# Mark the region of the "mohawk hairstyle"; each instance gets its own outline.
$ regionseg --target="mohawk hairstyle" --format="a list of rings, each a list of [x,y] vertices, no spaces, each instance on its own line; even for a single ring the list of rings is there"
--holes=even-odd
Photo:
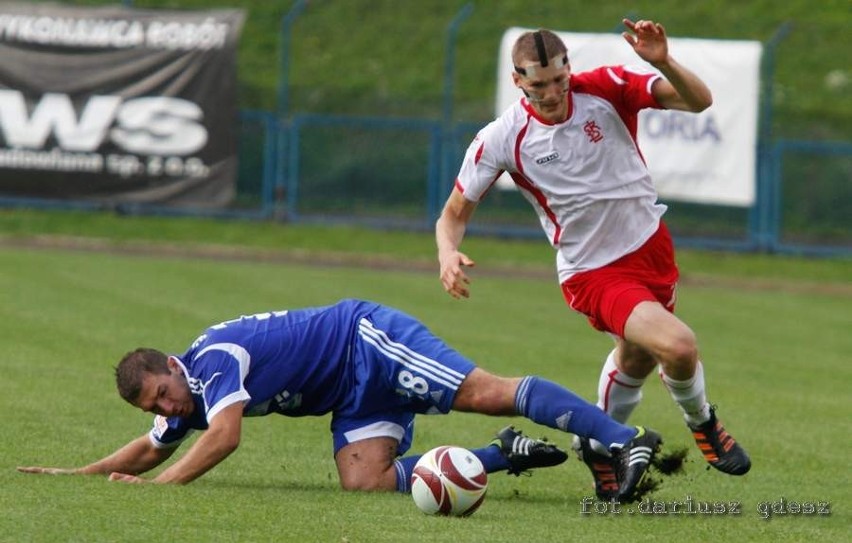
[[[539,30],[526,32],[519,36],[512,49],[512,59],[515,71],[522,75],[526,75],[526,69],[521,66],[528,62],[537,62],[543,67],[547,67],[551,58],[562,55],[567,64],[567,48],[564,43],[554,32],[544,29]]]

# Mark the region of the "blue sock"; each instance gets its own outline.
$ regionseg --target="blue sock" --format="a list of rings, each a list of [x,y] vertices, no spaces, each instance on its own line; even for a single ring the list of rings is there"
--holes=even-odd
[[[491,473],[508,469],[510,465],[508,461],[501,451],[501,447],[491,444],[485,447],[477,449],[470,449],[473,454],[481,461],[486,472]]]
[[[609,417],[604,411],[565,388],[543,378],[528,375],[520,383],[515,398],[515,405],[518,413],[539,424],[575,434],[581,437],[593,438],[610,448],[615,445],[624,445],[634,437],[637,431],[635,427],[626,426]]]
[[[487,473],[491,473],[507,469],[511,466],[505,456],[503,455],[499,446],[489,445],[482,448],[474,449],[469,449],[482,463]],[[414,455],[395,460],[397,491],[404,493],[410,492],[410,482],[415,464],[420,459],[422,455]]]
[[[394,464],[396,472],[396,479],[397,491],[403,493],[408,493],[411,491],[410,482],[414,467],[416,463],[422,455],[416,455],[397,459]]]

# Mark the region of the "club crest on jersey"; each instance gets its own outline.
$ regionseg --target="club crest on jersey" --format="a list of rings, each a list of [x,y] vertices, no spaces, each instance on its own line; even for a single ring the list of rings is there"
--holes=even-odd
[[[592,143],[597,143],[604,138],[602,131],[599,125],[593,120],[589,120],[584,123],[583,128],[584,132]]]
[[[557,159],[559,156],[558,152],[554,152],[546,156],[539,158],[535,161],[538,165],[542,165],[553,161]]]

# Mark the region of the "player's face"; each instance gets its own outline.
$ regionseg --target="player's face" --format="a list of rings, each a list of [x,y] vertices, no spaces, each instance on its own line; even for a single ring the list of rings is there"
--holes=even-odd
[[[524,76],[517,73],[513,73],[515,85],[524,91],[530,104],[541,117],[550,122],[561,122],[567,119],[568,111],[568,103],[566,96],[569,87],[570,73],[570,65],[557,68],[552,66],[544,67],[537,66],[532,76]]]
[[[170,363],[170,374],[148,374],[143,379],[140,393],[135,405],[144,411],[167,417],[177,416],[184,417],[191,415],[195,407],[192,395],[187,381],[181,370]]]

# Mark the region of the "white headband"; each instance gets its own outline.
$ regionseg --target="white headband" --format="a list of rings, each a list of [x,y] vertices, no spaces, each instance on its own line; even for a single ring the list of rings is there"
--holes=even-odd
[[[553,57],[548,63],[545,63],[543,67],[542,64],[538,62],[531,62],[527,63],[522,67],[514,66],[514,70],[521,75],[532,78],[536,78],[536,71],[546,66],[552,66],[556,69],[560,69],[564,67],[568,64],[568,58],[566,53],[562,55]]]

